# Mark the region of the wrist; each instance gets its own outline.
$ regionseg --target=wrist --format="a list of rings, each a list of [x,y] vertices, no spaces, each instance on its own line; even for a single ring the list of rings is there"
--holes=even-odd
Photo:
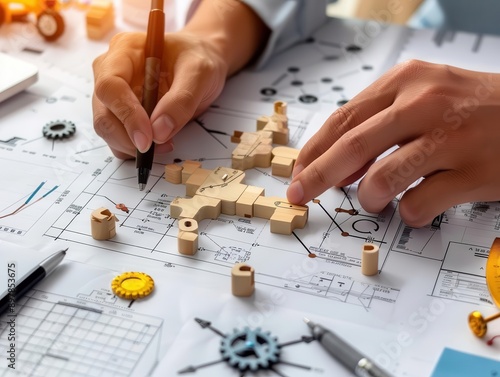
[[[233,74],[251,61],[261,50],[264,46],[269,34],[269,30],[257,14],[243,2],[235,0],[213,0],[209,1],[202,1],[196,12],[182,31],[198,37],[206,41],[217,55],[227,63],[229,75]]]

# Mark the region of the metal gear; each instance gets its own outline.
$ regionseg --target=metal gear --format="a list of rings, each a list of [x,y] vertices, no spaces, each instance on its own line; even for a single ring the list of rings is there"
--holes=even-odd
[[[57,120],[58,121],[53,121],[46,124],[43,128],[42,133],[43,131],[43,136],[49,139],[63,139],[71,137],[76,131],[76,127],[74,123],[70,121],[62,120],[63,121]]]
[[[224,360],[231,366],[238,369],[243,372],[247,370],[256,371],[260,369],[268,369],[274,364],[279,363],[280,349],[277,342],[277,338],[272,336],[270,332],[263,332],[260,328],[252,329],[246,327],[241,330],[235,329],[232,334],[227,335],[221,340],[220,352]]]

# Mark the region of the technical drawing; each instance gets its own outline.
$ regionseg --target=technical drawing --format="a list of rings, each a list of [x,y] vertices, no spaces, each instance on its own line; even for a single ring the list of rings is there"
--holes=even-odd
[[[285,347],[297,344],[302,342],[307,343],[314,341],[314,337],[310,336],[302,336],[299,340],[282,343],[278,343],[278,339],[269,332],[264,332],[260,328],[252,329],[246,327],[242,329],[235,329],[231,334],[225,334],[211,325],[211,322],[196,318],[194,319],[203,329],[207,328],[221,337],[220,351],[221,359],[216,361],[208,362],[198,365],[187,367],[177,372],[180,374],[194,373],[198,370],[221,362],[225,362],[239,373],[239,377],[243,377],[250,373],[253,375],[257,372],[262,371],[270,371],[279,376],[286,376],[276,368],[281,364],[285,364],[291,366],[311,371],[312,367],[282,360],[282,351]]]
[[[347,276],[337,274],[326,271],[322,271],[316,274],[300,277],[283,284],[284,288],[326,298],[329,299],[361,306],[367,310],[377,301],[392,304],[396,303],[400,291],[397,289],[376,284],[370,284],[357,281]]]
[[[239,75],[238,80],[229,81],[227,86],[221,97],[221,104],[232,98],[242,98],[255,101],[270,102],[280,99],[287,101],[290,106],[300,107],[314,110],[323,109],[331,111],[345,104],[367,85],[376,79],[391,66],[396,58],[396,52],[410,35],[409,31],[393,26],[384,27],[373,37],[362,32],[360,25],[354,22],[348,23],[338,19],[332,19],[308,39],[294,47],[293,51],[284,51],[267,64],[264,72],[245,72]],[[246,88],[243,92],[240,87]]]
[[[81,375],[93,375],[97,373],[117,373],[121,375],[132,375],[139,371],[150,371],[156,362],[155,352],[161,332],[163,319],[135,313],[102,303],[98,304],[86,303],[74,298],[37,290],[30,291],[24,300],[17,303],[17,319],[26,321],[31,326],[23,326],[23,336],[16,337],[17,362],[16,371],[22,374],[42,376],[52,376],[56,374],[74,375],[77,369]],[[7,341],[9,328],[8,318],[4,317],[0,324],[0,350],[6,353],[10,346]],[[34,339],[38,340],[36,344],[32,343]]]

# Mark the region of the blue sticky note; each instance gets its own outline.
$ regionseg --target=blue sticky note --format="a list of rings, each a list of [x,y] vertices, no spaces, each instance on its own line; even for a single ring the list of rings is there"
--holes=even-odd
[[[447,348],[445,348],[433,372],[432,377],[500,377],[500,361],[470,354],[461,352]]]

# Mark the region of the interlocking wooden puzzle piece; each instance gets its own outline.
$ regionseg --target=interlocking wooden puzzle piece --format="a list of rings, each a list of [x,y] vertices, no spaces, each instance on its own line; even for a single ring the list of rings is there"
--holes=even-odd
[[[250,218],[254,216],[254,212],[253,207],[255,202],[259,196],[264,196],[265,192],[264,188],[253,186],[247,186],[245,190],[236,202],[236,215],[242,217]]]
[[[199,188],[212,173],[212,170],[204,169],[200,167],[193,171],[193,172],[187,179],[185,183],[186,187],[186,196],[194,196]]]
[[[181,184],[182,182],[182,170],[183,170],[182,166],[175,164],[168,164],[166,165],[165,166],[165,172],[164,176],[165,180],[171,183],[176,184]]]
[[[257,132],[245,132],[235,131],[230,141],[238,144],[232,154],[232,167],[241,170],[246,170],[255,167],[269,167],[271,164],[271,152],[273,143],[284,145],[288,144],[289,134],[286,102],[280,101],[274,102],[274,113],[270,116],[262,116],[257,119]]]
[[[243,263],[238,263],[233,266],[231,273],[231,279],[232,295],[240,297],[247,297],[252,295],[254,291],[255,287],[254,272],[255,272],[253,268]]]
[[[185,160],[182,166],[182,183],[185,184],[187,180],[196,170],[196,169],[201,168],[201,162],[189,160]]]
[[[291,204],[284,199],[277,197],[269,197],[259,196],[254,203],[254,213],[255,217],[270,219],[270,229],[272,233],[285,234],[291,234],[295,228],[303,228],[307,222],[308,214],[308,207]]]
[[[258,217],[270,220],[270,229],[272,233],[285,234],[291,234],[295,228],[303,228],[307,222],[308,212],[308,206],[299,206],[288,203],[285,199],[274,197],[264,198],[264,188],[249,186],[242,183],[246,173],[240,170],[224,167],[219,167],[207,174],[208,170],[200,168],[192,169],[190,176],[186,182],[186,186],[194,180],[193,187],[197,186],[202,179],[207,176],[192,198],[176,198],[170,205],[170,215],[174,218],[191,218],[199,222],[204,219],[216,219],[220,214],[235,215],[246,217]]]
[[[179,223],[178,244],[178,249],[179,253],[186,255],[193,255],[197,252],[198,246],[198,223],[196,220],[189,218],[179,219],[178,225]]]
[[[272,174],[276,176],[286,177],[290,177],[292,173],[295,162],[298,157],[300,150],[290,147],[280,146],[273,148],[272,152],[273,156],[272,163]]]
[[[118,220],[115,215],[111,213],[109,209],[101,207],[91,212],[91,233],[93,238],[97,240],[107,240],[113,238],[116,234],[116,224],[115,224]]]
[[[174,218],[191,218],[199,222],[204,219],[215,219],[219,217],[221,213],[221,200],[202,196],[196,195],[191,198],[181,198],[179,197],[173,200],[170,205],[170,215]]]
[[[272,132],[268,131],[261,131],[257,132],[234,133],[239,137],[233,136],[232,140],[239,140],[239,143],[232,153],[232,166],[234,169],[245,170],[255,167],[268,167],[271,165],[272,151]]]
[[[218,167],[212,171],[201,185],[196,192],[196,195],[200,196],[204,196],[221,200],[221,213],[229,215],[236,215],[236,203],[248,186],[241,183],[246,175],[243,171],[225,167]]]
[[[272,132],[273,143],[283,145],[287,145],[289,140],[288,120],[287,113],[287,103],[282,101],[274,101],[274,111],[273,115],[269,116],[262,116],[258,118],[257,123],[257,130],[273,131]]]
[[[363,245],[361,263],[361,270],[362,274],[369,276],[374,275],[378,273],[379,246],[375,245],[371,243],[364,243]]]

